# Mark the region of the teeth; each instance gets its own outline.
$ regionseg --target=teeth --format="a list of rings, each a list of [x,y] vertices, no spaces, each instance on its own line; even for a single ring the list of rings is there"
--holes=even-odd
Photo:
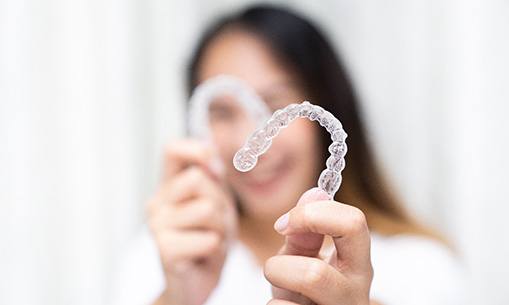
[[[262,129],[255,132],[249,139],[247,143],[247,147],[253,152],[253,154],[258,156],[266,152],[270,146],[272,141],[271,139],[267,137],[265,130]]]
[[[337,157],[342,158],[346,155],[347,149],[347,147],[345,142],[333,142],[329,147],[329,152],[334,156],[339,156]]]
[[[339,157],[334,155],[332,155],[327,159],[326,164],[327,168],[336,172],[340,172],[344,169],[345,165],[345,161],[343,157]]]
[[[325,191],[330,195],[332,194],[331,198],[336,193],[339,188],[341,181],[341,174],[338,172],[333,171],[329,169],[325,169],[321,174],[318,181],[318,186]]]
[[[279,132],[280,131],[279,124],[274,118],[271,118],[267,123],[267,124],[264,129],[265,133],[268,138],[272,138],[276,136]]]
[[[308,102],[306,101],[302,103],[300,108],[301,108],[299,112],[299,116],[304,117],[308,117],[312,109],[312,105]]]
[[[332,137],[331,137],[334,142],[343,142],[346,140],[347,136],[346,132],[342,129],[341,122],[340,124],[338,120],[339,125],[332,133]]]
[[[257,162],[257,157],[256,155],[251,149],[247,148],[243,148],[237,152],[234,157],[234,165],[236,169],[242,172],[246,172],[251,170],[252,169],[253,169]]]
[[[276,111],[273,115],[273,116],[278,123],[281,128],[288,126],[289,122],[290,122],[288,112],[285,107],[285,109],[281,109]]]
[[[287,127],[289,123],[298,117],[305,117],[313,121],[318,121],[331,135],[333,142],[329,147],[329,151],[331,155],[327,160],[326,165],[326,169],[322,171],[318,181],[318,187],[328,193],[332,199],[340,186],[342,181],[341,173],[345,166],[345,162],[344,157],[347,151],[346,139],[347,135],[343,129],[340,121],[329,112],[320,107],[306,101],[300,104],[291,104],[284,108],[276,111],[268,121],[264,127],[250,136],[244,146],[235,155],[233,161],[235,168],[240,171],[245,172],[251,170],[256,165],[258,157],[267,151],[272,143],[272,139],[278,134],[281,129]]]
[[[319,107],[320,106],[315,106],[314,108],[313,106],[308,116],[309,119],[313,121],[317,120],[324,112],[323,108]]]
[[[289,120],[292,121],[297,118],[299,114],[300,106],[299,104],[291,104],[286,107],[288,115]]]

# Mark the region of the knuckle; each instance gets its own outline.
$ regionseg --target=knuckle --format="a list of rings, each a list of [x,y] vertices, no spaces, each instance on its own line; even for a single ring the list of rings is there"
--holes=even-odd
[[[210,222],[214,219],[216,213],[216,209],[214,205],[209,201],[203,201],[205,202],[199,204],[201,205],[196,209],[195,214],[196,219],[195,221],[199,224],[204,224]]]
[[[190,179],[191,179],[195,182],[201,182],[205,179],[205,175],[203,171],[199,167],[195,166],[191,166],[191,167],[189,170]]]
[[[203,246],[204,252],[213,252],[219,250],[221,247],[221,238],[218,234],[214,232],[210,232],[207,237],[203,242]]]
[[[311,288],[315,289],[325,287],[328,281],[328,273],[329,269],[326,263],[320,260],[316,259],[311,261],[308,265],[304,272],[303,279],[304,279],[303,284],[303,289],[307,289]]]
[[[216,208],[212,202],[208,200],[205,200],[201,206],[201,214],[203,218],[207,219],[213,216],[216,210]]]
[[[178,156],[183,150],[185,148],[191,145],[192,145],[192,140],[186,139],[175,139],[171,141],[164,147],[164,152],[167,158],[172,159],[178,158]]]
[[[161,233],[155,234],[154,235],[154,240],[160,252],[166,257],[171,257],[173,256],[175,251],[174,247],[168,246],[171,245],[173,241],[173,237],[171,233],[164,233],[164,234],[160,232]]]
[[[155,192],[155,193],[151,194],[149,198],[145,201],[144,210],[146,216],[151,216],[156,215],[160,212],[161,208],[165,206],[164,195],[163,191],[160,189]]]
[[[352,207],[350,211],[350,219],[351,227],[352,231],[357,232],[361,232],[365,230],[367,230],[367,222],[365,214],[359,209],[355,207]]]
[[[264,274],[267,279],[272,279],[273,277],[274,271],[274,267],[277,266],[277,262],[278,258],[277,256],[273,256],[266,260],[263,271],[264,271]]]
[[[157,232],[161,231],[161,226],[162,228],[161,222],[158,216],[157,215],[153,215],[147,218],[147,224],[150,231],[154,234],[159,233]]]
[[[310,229],[314,233],[317,229],[317,222],[319,218],[319,214],[317,210],[313,204],[305,204],[302,210],[303,221],[305,227]]]

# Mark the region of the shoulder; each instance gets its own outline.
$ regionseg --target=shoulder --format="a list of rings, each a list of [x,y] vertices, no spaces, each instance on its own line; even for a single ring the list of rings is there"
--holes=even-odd
[[[160,261],[158,249],[148,229],[144,227],[131,241],[118,257],[115,268],[109,304],[117,305],[129,305],[150,304],[158,297],[164,288],[165,281],[163,267]],[[207,302],[207,305],[233,304],[240,299],[250,300],[248,304],[261,304],[270,298],[270,287],[264,279],[263,272],[256,263],[250,251],[237,240],[230,245],[227,258],[223,269],[220,282]]]
[[[373,298],[378,298],[383,303],[398,305],[399,304],[463,304],[465,271],[458,257],[445,245],[437,241],[428,238],[411,235],[382,236],[372,233],[372,260],[375,272],[372,288]]]
[[[148,229],[144,226],[121,252],[115,264],[111,293],[111,304],[147,304],[158,297],[164,287],[164,275],[157,248]]]
[[[270,285],[265,279],[262,268],[257,263],[252,253],[240,242],[240,241],[236,241],[231,244],[225,264],[222,273],[220,282],[206,304],[208,305],[236,304],[240,300],[244,300],[243,305],[258,304],[265,304],[271,297],[271,292]]]

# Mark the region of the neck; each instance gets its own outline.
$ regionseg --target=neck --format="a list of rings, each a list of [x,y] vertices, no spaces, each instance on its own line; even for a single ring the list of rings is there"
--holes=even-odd
[[[254,219],[247,216],[242,216],[239,225],[239,239],[254,255],[259,265],[263,266],[266,260],[277,253],[283,244],[284,240],[284,237],[276,232],[273,227],[273,222],[259,219]]]

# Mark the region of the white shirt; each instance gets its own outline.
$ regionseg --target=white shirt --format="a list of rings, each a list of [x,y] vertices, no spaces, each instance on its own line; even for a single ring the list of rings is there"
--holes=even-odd
[[[463,271],[456,258],[444,245],[426,238],[409,235],[400,235],[387,237],[371,233],[371,255],[374,272],[374,276],[371,288],[371,298],[385,305],[448,305],[465,304],[464,277]],[[150,304],[158,298],[164,288],[164,276],[157,248],[148,230],[144,229],[133,243],[120,263],[113,287],[112,305],[135,305]],[[238,241],[231,248],[226,260],[220,282],[207,301],[206,305],[238,305],[238,300],[243,300],[242,304],[249,305],[266,304],[271,297],[270,285],[264,278],[262,269],[258,266],[252,254]]]

